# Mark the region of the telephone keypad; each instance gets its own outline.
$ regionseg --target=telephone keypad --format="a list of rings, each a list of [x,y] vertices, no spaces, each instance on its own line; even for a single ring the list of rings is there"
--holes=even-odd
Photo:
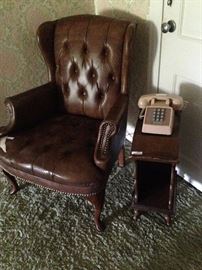
[[[155,108],[153,112],[152,119],[154,124],[162,124],[164,120],[165,116],[165,108]]]
[[[174,116],[174,110],[172,107],[166,106],[162,107],[158,106],[147,106],[146,109],[142,127],[142,132],[144,133],[157,134],[167,135],[171,135],[172,131]]]

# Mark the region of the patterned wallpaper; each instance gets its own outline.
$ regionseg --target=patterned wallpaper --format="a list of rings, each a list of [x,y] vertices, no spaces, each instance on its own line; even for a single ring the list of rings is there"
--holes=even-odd
[[[94,13],[94,4],[93,0],[13,0],[0,0],[0,125],[4,123],[6,119],[6,111],[3,103],[6,96],[10,96],[47,82],[47,71],[38,49],[35,37],[36,30],[41,23],[47,20],[51,20],[65,16],[83,13]]]
[[[56,0],[0,0],[0,125],[4,123],[6,119],[6,111],[3,102],[6,96],[10,96],[47,82],[47,71],[37,46],[35,36],[36,30],[40,23],[47,20],[51,20],[65,16],[84,13],[99,14],[120,18],[135,20],[139,22],[138,32],[136,46],[135,64],[137,68],[134,73],[134,90],[131,94],[129,113],[129,122],[134,125],[137,97],[143,92],[146,87],[146,76],[148,49],[148,24],[144,19],[148,16],[149,0]]]
[[[136,15],[142,18],[146,18],[148,11],[149,5],[149,1],[151,0],[95,0],[95,8],[98,14],[101,13],[108,11],[111,16],[122,18],[126,18],[126,19],[131,17],[131,15]]]

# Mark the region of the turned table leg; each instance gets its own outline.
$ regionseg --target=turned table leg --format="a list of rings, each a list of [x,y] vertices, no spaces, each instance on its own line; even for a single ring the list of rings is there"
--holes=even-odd
[[[11,195],[14,194],[20,189],[14,176],[10,175],[9,173],[4,170],[3,171],[3,172],[6,177],[6,178],[11,185],[12,187],[10,193]]]

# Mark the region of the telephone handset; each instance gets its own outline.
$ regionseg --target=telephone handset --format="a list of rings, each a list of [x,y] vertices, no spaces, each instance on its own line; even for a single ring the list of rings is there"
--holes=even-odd
[[[138,107],[142,109],[139,118],[144,118],[142,128],[142,132],[144,133],[148,133],[166,135],[171,135],[172,133],[173,126],[174,120],[174,110],[182,110],[184,106],[183,98],[179,96],[175,95],[161,94],[148,94],[150,95],[145,95],[141,96],[138,102]]]

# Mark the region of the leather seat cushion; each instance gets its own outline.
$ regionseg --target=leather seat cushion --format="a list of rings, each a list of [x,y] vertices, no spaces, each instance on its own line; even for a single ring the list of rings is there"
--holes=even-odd
[[[93,119],[83,116],[79,116],[68,114],[53,118],[31,129],[8,135],[15,137],[13,140],[7,140],[6,144],[7,150],[6,154],[0,147],[0,163],[11,167],[26,173],[64,185],[87,186],[92,183],[97,186],[102,185],[105,180],[104,172],[102,171],[95,165],[93,155],[98,133],[98,131],[101,120]]]

